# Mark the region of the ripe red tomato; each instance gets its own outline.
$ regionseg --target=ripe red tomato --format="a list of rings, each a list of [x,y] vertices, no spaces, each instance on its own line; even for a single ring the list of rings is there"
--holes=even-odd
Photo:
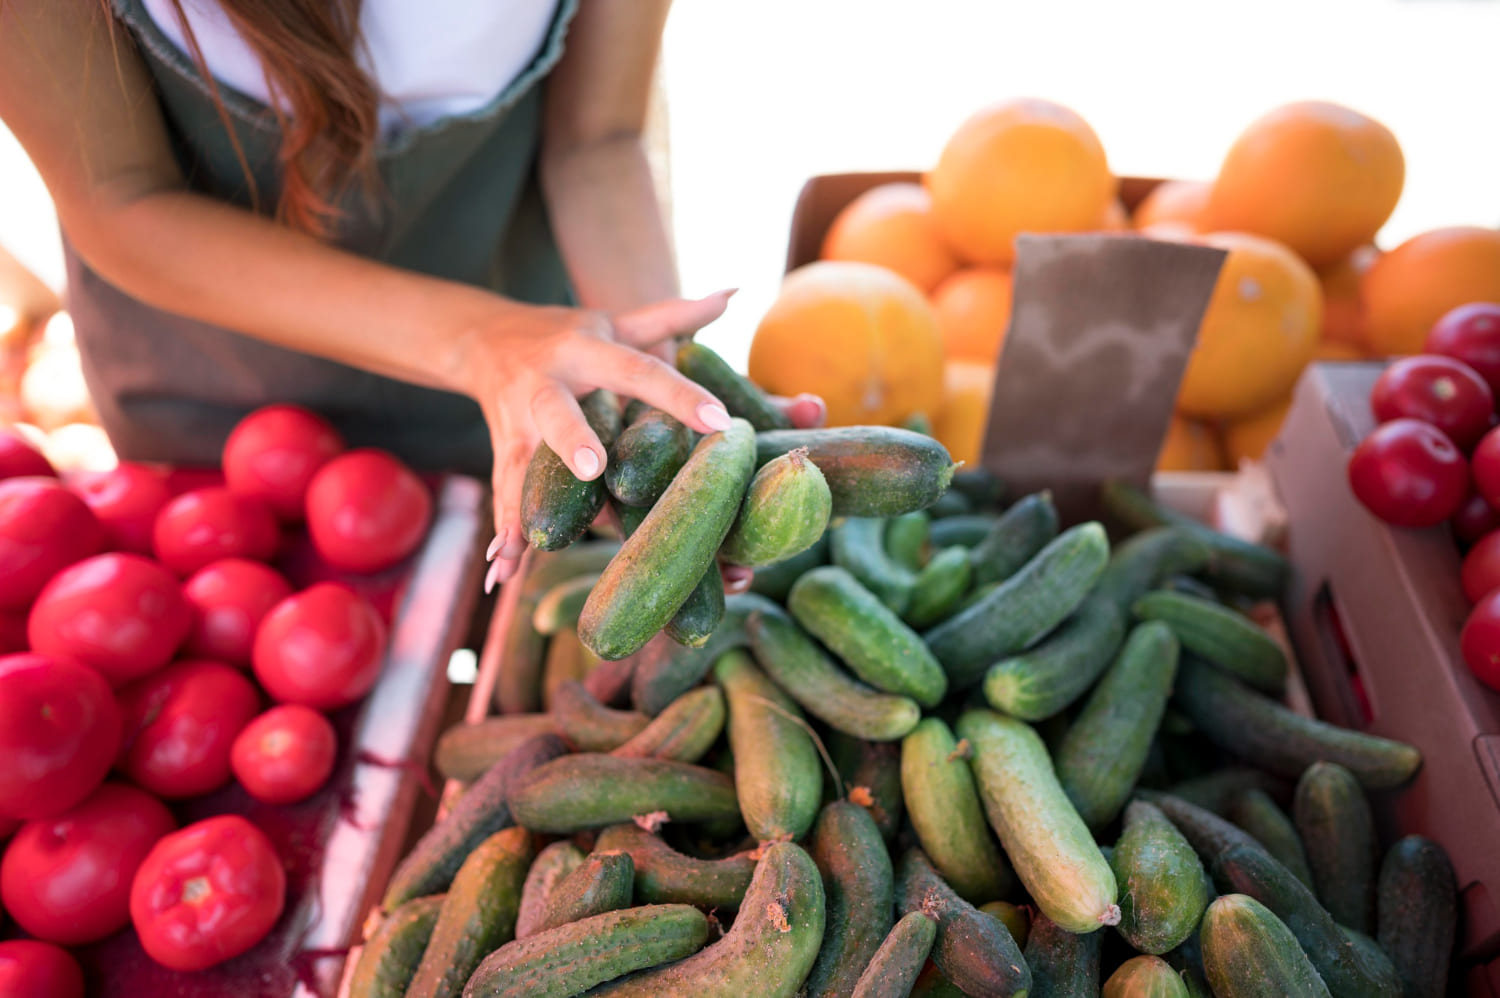
[[[0,479],[31,476],[57,477],[57,473],[45,456],[24,436],[10,427],[2,427],[0,431]]]
[[[234,740],[260,709],[258,692],[242,672],[218,662],[180,661],[120,691],[125,735],[117,767],[134,782],[167,800],[203,795],[227,783],[231,775],[230,755]]]
[[[308,533],[322,558],[336,568],[365,573],[376,572],[396,564],[415,550],[426,533],[431,513],[431,495],[418,477],[394,456],[379,450],[363,449],[347,453],[326,464],[313,479],[307,493]]]
[[[304,514],[304,502],[309,483],[320,468],[344,449],[343,440],[331,424],[311,411],[292,405],[271,405],[249,414],[233,430],[224,447],[223,462],[226,479],[232,492],[265,501],[282,520],[300,522]]]
[[[27,608],[50,578],[62,569],[100,550],[103,534],[100,525],[84,503],[54,478],[24,477],[0,480],[0,609],[19,610]]]
[[[232,558],[215,562],[198,571],[185,582],[183,592],[193,613],[194,621],[186,646],[188,653],[242,667],[250,666],[255,635],[261,621],[271,608],[292,593],[291,585],[277,572],[263,563]]]
[[[1468,492],[1468,470],[1464,457],[1442,431],[1425,422],[1403,417],[1380,425],[1358,445],[1348,463],[1348,478],[1354,494],[1372,513],[1390,524],[1405,527],[1431,527],[1451,517],[1461,507]]]
[[[1500,532],[1494,532],[1481,539],[1466,555],[1462,563],[1461,580],[1465,594],[1471,603],[1476,603],[1490,592],[1500,587]]]
[[[122,463],[110,471],[82,473],[70,481],[71,489],[80,496],[102,525],[107,549],[149,555],[153,553],[153,531],[156,518],[171,496],[162,473],[141,465]]]
[[[1500,511],[1491,506],[1479,493],[1471,489],[1469,495],[1453,517],[1451,524],[1455,535],[1462,544],[1472,545],[1488,534],[1500,528]]]
[[[198,822],[159,840],[136,873],[130,899],[131,917],[145,952],[164,967],[185,971],[202,970],[245,952],[265,937],[282,913],[285,897],[285,870],[266,835],[239,815],[224,815]]]
[[[172,815],[158,799],[143,791],[123,784],[105,783],[79,805],[55,817],[26,823],[7,847],[0,865],[0,897],[15,920],[29,935],[63,945],[77,945],[102,939],[129,924],[129,894],[134,873],[154,844],[177,827]]]
[[[1482,438],[1471,456],[1471,468],[1474,488],[1490,505],[1500,508],[1500,427],[1488,433]]]
[[[74,958],[65,950],[52,944],[30,940],[8,940],[0,943],[0,998],[84,998],[84,979],[81,969]]]
[[[1489,429],[1494,415],[1494,398],[1487,383],[1470,367],[1450,357],[1429,355],[1402,358],[1390,364],[1373,386],[1370,401],[1375,416],[1381,423],[1404,417],[1417,419],[1437,426],[1462,450],[1468,452]]]
[[[27,653],[0,657],[0,791],[0,814],[26,819],[43,818],[72,808],[97,788],[110,768],[120,743],[121,717],[108,683],[95,671],[75,663]]]
[[[1424,353],[1448,356],[1463,362],[1477,372],[1489,385],[1493,394],[1500,396],[1500,304],[1480,302],[1458,306],[1444,315],[1431,329],[1425,342]]]
[[[1500,691],[1500,591],[1492,591],[1477,602],[1471,611],[1460,635],[1461,652],[1472,673],[1483,683],[1496,691]]]
[[[337,739],[332,724],[321,713],[300,704],[287,704],[273,708],[250,722],[235,741],[232,754],[233,771],[241,784],[255,799],[274,804],[290,804],[306,799],[322,787],[333,771],[337,752]]]
[[[254,670],[263,687],[277,702],[298,703],[328,711],[352,703],[364,696],[376,682],[383,662],[386,635],[383,623],[370,603],[347,588],[331,583],[320,583],[282,601],[265,617],[257,634],[253,654]]]
[[[274,555],[280,541],[279,527],[269,507],[259,500],[233,494],[227,488],[208,488],[185,493],[174,499],[163,508],[154,525],[154,546],[157,558],[181,576],[190,575],[210,563],[224,558],[237,557],[266,561]]]
[[[174,498],[192,491],[210,488],[225,488],[227,483],[222,469],[217,467],[186,467],[174,466],[166,472],[165,479],[171,497]]]

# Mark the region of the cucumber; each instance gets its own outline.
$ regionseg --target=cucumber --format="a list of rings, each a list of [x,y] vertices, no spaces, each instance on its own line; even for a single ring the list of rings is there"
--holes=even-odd
[[[554,691],[551,712],[563,737],[579,752],[607,752],[621,746],[646,728],[651,720],[639,712],[615,710],[601,704],[590,695],[580,682],[565,682]]]
[[[593,994],[610,998],[782,998],[794,998],[815,960],[823,936],[825,920],[824,895],[819,871],[807,853],[793,843],[767,845],[735,923],[720,941],[685,959],[602,987]]]
[[[1026,909],[1004,901],[993,901],[980,906],[979,910],[1000,920],[1007,928],[1018,947],[1025,947],[1029,931],[1029,917]]]
[[[1191,844],[1154,805],[1138,800],[1126,808],[1123,833],[1115,847],[1111,863],[1120,891],[1121,920],[1117,930],[1129,944],[1144,954],[1161,955],[1177,947],[1194,934],[1211,898],[1209,879]]]
[[[935,943],[938,923],[928,914],[918,910],[905,914],[891,930],[855,983],[851,998],[907,998]]]
[[[968,995],[1003,997],[1028,995],[1032,984],[1031,974],[1015,942],[999,920],[980,911],[960,898],[940,876],[920,849],[912,849],[903,855],[897,869],[897,908],[904,915],[918,910],[937,920],[938,929],[931,957],[946,978]]]
[[[757,567],[774,564],[807,550],[822,536],[828,525],[832,503],[830,491],[822,473],[808,458],[805,450],[795,449],[763,465],[755,474],[734,523],[725,539],[721,553],[729,563]]]
[[[851,517],[835,524],[831,531],[831,553],[834,564],[847,571],[897,615],[905,612],[916,578],[913,572],[890,557],[884,546],[885,520]]]
[[[917,510],[891,519],[886,525],[884,541],[886,549],[892,561],[912,573],[918,573],[927,560],[931,517],[925,510]]]
[[[908,813],[924,853],[955,892],[966,901],[976,905],[1001,898],[1012,891],[1016,881],[988,826],[968,758],[972,748],[958,745],[947,725],[937,717],[925,718],[902,742],[901,761],[902,791]]]
[[[832,516],[891,517],[932,505],[947,489],[956,466],[943,444],[923,435],[891,427],[858,426],[804,430],[782,430],[758,433],[756,441],[757,466],[793,449],[806,447],[809,459],[822,471],[832,494]]]
[[[1111,601],[1121,614],[1128,614],[1132,605],[1166,577],[1200,571],[1212,558],[1212,552],[1197,534],[1183,527],[1154,527],[1130,537],[1114,549],[1109,563],[1099,582],[1098,593]]]
[[[549,641],[542,679],[542,699],[544,710],[555,712],[554,700],[558,689],[565,684],[579,684],[600,661],[584,646],[574,630],[564,630],[552,636]]]
[[[788,603],[794,619],[836,653],[863,681],[886,692],[910,697],[924,707],[934,707],[942,700],[948,685],[942,667],[916,634],[851,574],[838,566],[827,566],[809,571],[793,586]]]
[[[465,983],[483,958],[513,937],[523,883],[533,855],[530,835],[522,828],[507,828],[484,840],[462,863],[444,899],[423,955],[406,993],[407,998],[455,998],[463,992]]]
[[[1157,807],[1187,839],[1205,864],[1212,864],[1220,853],[1231,847],[1244,846],[1265,851],[1259,841],[1224,818],[1172,795],[1143,790],[1137,792],[1137,797]]]
[[[409,900],[385,917],[373,935],[365,942],[350,980],[349,998],[402,998],[406,992],[431,935],[444,899],[443,894]]]
[[[976,585],[1005,581],[1021,569],[1059,534],[1059,518],[1050,493],[1044,491],[1026,496],[1016,502],[995,522],[989,532],[971,549],[970,558]]]
[[[1105,983],[1101,998],[1189,998],[1188,992],[1180,977],[1165,961],[1154,955],[1142,955],[1130,959],[1120,965]]]
[[[638,399],[629,399],[626,403],[623,416],[623,425],[627,428],[645,416],[652,409],[648,404]]]
[[[956,732],[974,746],[972,765],[988,816],[1018,876],[1039,909],[1064,929],[1090,933],[1101,926],[1118,924],[1120,918],[1114,874],[1079,815],[1058,783],[1044,744],[1029,724],[985,710],[968,710],[960,718]]]
[[[1383,858],[1378,883],[1378,940],[1381,949],[1388,955],[1401,980],[1404,998],[1441,998],[1446,992],[1458,914],[1458,890],[1454,870],[1447,854],[1438,843],[1414,834],[1397,841]]]
[[[1169,791],[1172,795],[1221,816],[1227,814],[1230,804],[1243,790],[1254,789],[1263,790],[1274,798],[1286,799],[1286,783],[1257,770],[1243,767],[1228,767],[1173,784]]]
[[[996,662],[986,672],[983,685],[984,698],[993,708],[1024,720],[1039,721],[1059,714],[1085,693],[1113,659],[1125,635],[1125,620],[1109,601],[1092,594],[1050,635],[1029,649]]]
[[[836,729],[856,737],[879,741],[901,738],[915,727],[922,714],[916,702],[906,697],[882,693],[846,675],[796,622],[784,617],[754,613],[746,623],[751,648],[766,674],[805,710]]]
[[[837,998],[850,994],[864,969],[876,953],[892,924],[894,876],[891,860],[875,822],[862,807],[843,801],[835,801],[822,809],[807,849],[822,875],[826,912],[823,942],[802,990],[808,998]]]
[[[1178,971],[1187,998],[1214,998],[1206,980],[1199,971],[1191,969]]]
[[[786,615],[780,605],[760,595],[745,593],[726,597],[724,618],[706,643],[700,648],[684,648],[668,640],[653,640],[641,652],[632,681],[631,700],[635,709],[654,717],[684,693],[700,684],[716,660],[729,649],[747,647],[748,637],[744,626],[749,614],[758,610],[769,615]]]
[[[1318,761],[1336,762],[1348,768],[1366,789],[1395,789],[1407,783],[1422,765],[1419,750],[1403,743],[1343,728],[1297,714],[1218,669],[1185,657],[1179,670],[1175,690],[1175,703],[1211,741],[1226,751],[1255,766],[1288,779],[1297,779],[1308,766]]]
[[[975,515],[977,509],[970,499],[951,488],[942,494],[929,506],[925,507],[925,511],[929,513],[935,520],[945,518]]]
[[[807,571],[829,563],[830,547],[827,531],[807,549],[780,562],[756,570],[751,583],[750,593],[759,595],[779,603],[784,602],[793,584]]]
[[[581,681],[586,692],[598,702],[608,707],[618,707],[627,700],[637,662],[637,656],[628,656],[623,659],[611,661],[596,660],[597,663]]]
[[[576,478],[559,456],[544,442],[538,444],[526,469],[521,498],[522,526],[529,544],[538,550],[553,551],[567,547],[584,535],[605,504],[608,494],[603,476],[587,481]],[[588,424],[607,450],[620,432],[621,416],[618,399],[610,392],[600,389],[583,396],[579,403]]]
[[[1165,625],[1149,621],[1133,629],[1116,659],[1085,702],[1082,710],[1065,735],[1054,760],[1058,780],[1086,824],[1095,829],[1112,822],[1136,785],[1171,692],[1179,651],[1177,640]]]
[[[464,991],[464,998],[573,998],[604,982],[644,969],[686,958],[702,949],[709,936],[709,921],[703,913],[686,905],[652,905],[607,912],[504,945],[488,956],[477,968]]]
[[[587,573],[558,584],[547,591],[538,602],[531,618],[531,624],[539,634],[550,636],[563,630],[575,628],[581,609],[598,577],[598,573]]]
[[[498,715],[472,724],[462,723],[452,726],[440,736],[434,750],[434,765],[443,778],[467,782],[477,778],[521,743],[537,735],[557,733],[556,719],[550,713]]]
[[[1216,899],[1207,909],[1201,930],[1202,952],[1206,976],[1216,998],[1330,998],[1330,992],[1286,925],[1261,903],[1245,895],[1233,894]]]
[[[1303,844],[1292,821],[1264,791],[1252,788],[1241,792],[1231,803],[1227,816],[1235,824],[1256,839],[1265,850],[1310,889],[1314,886]]]
[[[1182,593],[1212,602],[1219,603],[1223,602],[1212,587],[1190,575],[1178,574],[1170,577],[1161,583],[1160,588],[1170,591]]]
[[[657,759],[624,759],[602,754],[584,753],[556,758],[527,773],[510,788],[508,799],[516,823],[534,831],[552,834],[566,834],[602,827],[660,811],[676,822],[699,822],[726,819],[740,815],[732,779],[718,772],[694,765]]]
[[[1053,540],[1024,567],[978,603],[951,617],[924,635],[928,646],[947,672],[950,686],[958,692],[977,684],[996,660],[1021,651],[1052,631],[1081,604],[1097,580],[1108,559],[1108,543],[1101,525],[1091,522],[1070,529]]]
[[[1001,507],[1009,492],[1005,482],[993,472],[981,466],[962,468],[955,472],[951,488],[955,493],[965,496],[978,508],[984,509]]]
[[[595,852],[564,877],[548,897],[538,930],[542,932],[608,912],[629,907],[633,896],[634,869],[632,857],[625,853]]]
[[[676,699],[635,736],[614,750],[612,754],[624,758],[655,758],[695,764],[707,753],[722,732],[726,716],[724,697],[718,688],[709,686],[689,691]]]
[[[630,856],[633,862],[635,897],[642,903],[683,903],[705,908],[737,909],[741,904],[755,871],[756,863],[746,852],[715,860],[698,859],[679,853],[658,836],[642,829],[632,822],[611,826],[600,834],[595,845],[598,852],[618,851]]]
[[[1024,956],[1032,972],[1034,986],[1028,998],[1097,998],[1100,991],[1100,968],[1103,932],[1077,934],[1063,929],[1042,914],[1033,917]]]
[[[816,820],[821,797],[822,777],[817,749],[796,704],[771,682],[742,650],[734,650],[720,658],[714,668],[714,679],[723,691],[728,707],[728,736],[735,760],[734,785],[740,811],[751,834],[761,841],[801,840]]]
[[[887,843],[892,842],[901,826],[905,811],[901,782],[900,745],[896,742],[876,742],[859,739],[834,731],[829,738],[828,747],[845,792],[851,801],[863,807],[869,812]]]
[[[571,842],[565,840],[552,843],[540,851],[529,869],[523,884],[514,934],[516,939],[523,939],[537,932],[545,919],[548,900],[561,882],[584,862],[585,854]]]
[[[665,633],[678,644],[694,648],[704,646],[725,617],[725,595],[722,576],[717,562],[710,564],[686,599],[664,626]]]
[[[670,621],[714,562],[717,551],[731,525],[753,470],[754,431],[741,419],[725,431],[706,436],[644,520],[601,574],[580,616],[579,633],[585,644],[603,659],[619,659],[639,649]]]
[[[1179,638],[1185,648],[1260,690],[1276,695],[1284,691],[1288,667],[1284,651],[1266,632],[1243,614],[1217,603],[1179,592],[1157,590],[1138,599],[1131,610],[1138,619],[1164,621]]]
[[[791,428],[791,422],[784,412],[771,402],[770,397],[756,385],[735,371],[716,353],[702,344],[689,341],[678,348],[676,363],[679,371],[711,392],[721,401],[732,416],[747,420],[757,431],[785,430]]]
[[[471,786],[449,813],[423,835],[391,875],[382,902],[382,908],[388,912],[413,899],[445,891],[468,856],[483,842],[499,831],[515,824],[508,802],[513,788],[537,768],[565,754],[566,746],[556,735],[538,735],[519,745],[493,766]]]
[[[960,546],[953,546],[938,550],[916,576],[904,617],[908,624],[917,629],[929,627],[939,623],[955,612],[971,587],[972,575],[968,549]]]
[[[1376,868],[1379,860],[1377,835],[1369,802],[1353,773],[1334,763],[1317,762],[1306,769],[1296,787],[1292,816],[1303,845],[1313,885],[1322,904],[1340,924],[1369,936],[1375,931]]]
[[[955,546],[971,548],[981,542],[990,532],[999,517],[992,514],[975,514],[971,513],[944,517],[932,521],[929,528],[928,538],[930,545],[936,548]],[[945,495],[955,494],[951,492]]]
[[[604,477],[607,488],[618,502],[630,507],[649,507],[660,497],[687,459],[693,447],[693,434],[690,429],[670,415],[658,409],[650,409],[621,432],[611,449]]]

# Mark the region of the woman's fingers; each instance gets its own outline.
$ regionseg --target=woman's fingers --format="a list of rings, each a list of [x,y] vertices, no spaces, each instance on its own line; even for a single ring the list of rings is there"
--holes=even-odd
[[[754,573],[753,569],[743,566],[730,565],[721,563],[720,568],[725,592],[732,595],[745,592],[749,589]]]
[[[613,316],[613,323],[620,342],[642,349],[655,346],[674,337],[688,336],[719,318],[737,289],[727,289],[696,300],[676,299],[656,303]]]
[[[608,389],[623,397],[636,399],[668,413],[698,432],[709,433],[729,428],[731,418],[723,405],[708,391],[684,376],[659,358],[628,346],[578,336],[565,347],[559,360],[568,380]]]
[[[532,419],[542,439],[564,463],[575,477],[585,481],[594,479],[603,471],[606,459],[605,447],[588,424],[572,391],[561,382],[549,379],[536,391],[531,400]]]
[[[485,583],[486,593],[513,576],[527,545],[521,522],[521,497],[526,469],[535,445],[535,433],[528,420],[517,418],[510,419],[487,413],[494,455],[492,483],[496,537],[490,548],[493,555]]]
[[[771,401],[784,412],[795,427],[801,429],[819,428],[825,424],[827,417],[827,405],[821,398],[815,395],[804,393],[790,398],[773,396]]]

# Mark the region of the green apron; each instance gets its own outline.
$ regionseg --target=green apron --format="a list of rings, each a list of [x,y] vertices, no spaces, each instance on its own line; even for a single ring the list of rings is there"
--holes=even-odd
[[[148,306],[109,284],[79,259],[65,241],[69,305],[90,391],[104,427],[122,459],[193,465],[217,464],[224,439],[237,420],[255,407],[272,402],[300,403],[331,419],[352,446],[384,446],[420,468],[458,470],[488,478],[491,461],[488,433],[476,403],[464,396],[418,387],[282,348]],[[478,111],[410,129],[383,143],[376,153],[381,184],[373,198],[354,191],[339,199],[344,213],[329,241],[346,250],[399,267],[486,288],[529,303],[572,304],[572,291],[541,199],[536,166],[542,116],[543,78],[556,65],[577,0],[561,0],[552,25],[533,62],[493,101]],[[162,32],[137,0],[114,0],[116,16],[131,30],[153,78],[177,158],[193,191],[249,208],[249,187],[203,76]],[[219,89],[257,185],[261,210],[269,212],[277,200],[279,131],[266,105],[220,84]]]

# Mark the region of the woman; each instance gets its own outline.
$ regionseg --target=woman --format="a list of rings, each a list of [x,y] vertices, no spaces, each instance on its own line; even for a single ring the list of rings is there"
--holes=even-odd
[[[576,396],[599,387],[661,407],[701,433],[728,425],[723,405],[655,355],[720,316],[732,291],[681,301],[641,136],[668,0],[10,0],[0,5],[0,114],[27,151],[54,197],[68,257],[69,303],[93,399],[118,452],[127,459],[211,464],[235,421],[270,400],[302,403],[330,417],[353,445],[384,446],[420,466],[477,471],[492,463],[496,534],[487,586],[510,577],[525,546],[518,506],[526,462],[543,440],[583,479],[602,474],[606,452],[580,415]],[[787,404],[802,425],[820,419],[821,402],[803,398]]]

